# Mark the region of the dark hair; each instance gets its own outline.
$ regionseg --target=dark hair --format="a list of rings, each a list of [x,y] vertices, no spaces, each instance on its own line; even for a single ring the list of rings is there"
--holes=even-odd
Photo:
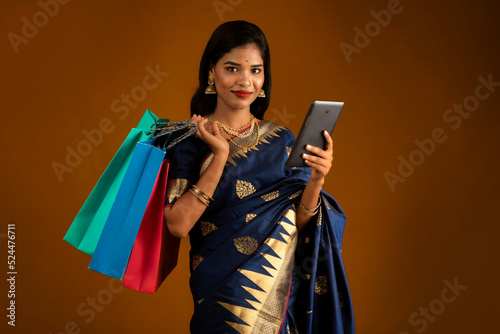
[[[208,115],[214,112],[217,101],[216,95],[209,95],[205,94],[210,67],[215,65],[223,56],[234,48],[244,46],[253,43],[257,44],[261,54],[264,64],[264,83],[262,89],[264,89],[266,96],[265,98],[258,98],[250,105],[250,111],[256,118],[263,119],[264,114],[269,105],[271,96],[271,80],[270,53],[266,37],[259,27],[254,24],[245,21],[240,20],[236,21],[232,21],[221,24],[213,33],[206,46],[200,63],[199,74],[199,86],[191,101],[191,115],[196,114],[204,116]]]

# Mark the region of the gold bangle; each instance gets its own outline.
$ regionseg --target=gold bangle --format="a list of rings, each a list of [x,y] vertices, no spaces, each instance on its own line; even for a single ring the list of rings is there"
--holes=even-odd
[[[312,208],[306,208],[301,202],[300,200],[299,202],[299,206],[304,209],[308,211],[315,211],[320,207],[321,203],[321,197],[319,197],[319,199],[318,203],[316,207],[311,209]]]
[[[207,206],[208,208],[209,204],[206,200],[206,199],[203,198],[191,188],[188,190],[202,203],[206,206]]]
[[[200,189],[195,185],[192,185],[191,187],[202,196],[205,198],[210,201],[214,201],[214,199],[210,196]]]
[[[309,217],[315,216],[318,213],[319,209],[319,208],[312,213],[307,213],[303,212],[300,208],[297,208],[297,212],[302,215]]]
[[[208,199],[204,197],[203,196],[203,195],[194,188],[190,187],[189,190],[198,200],[206,206],[208,207],[210,203]]]

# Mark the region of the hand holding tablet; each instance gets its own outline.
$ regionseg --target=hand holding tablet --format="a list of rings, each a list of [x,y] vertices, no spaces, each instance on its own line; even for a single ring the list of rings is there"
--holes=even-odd
[[[325,130],[331,135],[344,104],[343,102],[314,101],[311,105],[298,135],[286,164],[289,167],[307,167],[302,156],[302,153],[313,154],[305,149],[305,145],[310,145],[324,149],[326,143],[323,131]]]

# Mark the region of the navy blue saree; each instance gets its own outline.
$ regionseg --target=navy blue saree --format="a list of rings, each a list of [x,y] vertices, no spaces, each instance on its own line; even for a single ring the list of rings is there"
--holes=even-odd
[[[267,121],[261,121],[258,128],[259,136],[253,135],[248,139],[250,143],[259,141],[255,147],[247,151],[230,143],[230,154],[223,175],[213,196],[214,200],[190,232],[190,265],[191,273],[190,284],[195,306],[190,328],[192,333],[354,333],[354,322],[350,294],[340,252],[345,220],[345,215],[334,199],[322,191],[322,203],[318,215],[313,218],[299,237],[295,223],[295,206],[309,178],[309,168],[287,168],[285,163],[294,141],[293,134],[286,128]],[[205,170],[213,157],[209,148],[199,139],[191,137],[176,145],[169,153],[170,167],[166,205],[172,205]]]

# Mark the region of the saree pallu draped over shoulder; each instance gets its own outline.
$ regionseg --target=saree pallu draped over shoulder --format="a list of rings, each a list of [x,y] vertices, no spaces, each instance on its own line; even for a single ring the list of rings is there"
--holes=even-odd
[[[190,262],[191,273],[190,284],[195,306],[190,328],[192,333],[354,333],[354,322],[350,294],[340,252],[345,220],[345,216],[335,200],[323,191],[320,212],[309,223],[299,238],[296,223],[296,213],[294,204],[298,201],[309,178],[309,168],[287,168],[285,164],[294,142],[293,134],[286,128],[263,120],[259,124],[259,136],[253,134],[247,141],[258,140],[257,145],[247,152],[230,143],[230,154],[223,175],[213,196],[214,200],[190,232]],[[206,145],[197,138],[189,138],[173,149],[169,157],[173,171],[169,176],[166,205],[172,205],[204,171],[212,159],[212,154]]]

